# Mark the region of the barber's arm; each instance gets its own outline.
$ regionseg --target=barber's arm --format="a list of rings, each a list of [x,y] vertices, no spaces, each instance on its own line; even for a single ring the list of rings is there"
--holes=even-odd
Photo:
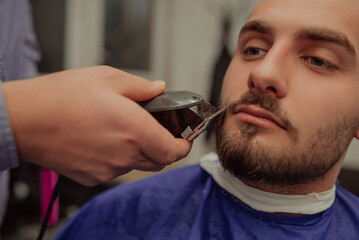
[[[135,101],[144,101],[152,98],[160,94],[166,89],[162,81],[149,81],[113,68],[103,66],[99,66],[65,71],[27,80],[14,81],[3,84],[3,91],[20,161],[31,162],[55,171],[85,185],[92,186],[106,181],[135,169],[147,171],[156,171],[186,156],[190,150],[192,144],[183,139],[176,139],[146,111],[139,106]]]

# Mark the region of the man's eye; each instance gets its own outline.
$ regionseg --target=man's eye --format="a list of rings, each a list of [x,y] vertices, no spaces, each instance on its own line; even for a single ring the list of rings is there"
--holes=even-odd
[[[335,66],[327,61],[321,58],[315,57],[304,57],[304,60],[311,65],[317,68],[325,70],[335,70],[337,69],[336,66]]]
[[[247,47],[249,48],[245,48],[243,52],[245,55],[252,56],[259,56],[267,54],[265,53],[267,52],[261,49],[252,47]]]

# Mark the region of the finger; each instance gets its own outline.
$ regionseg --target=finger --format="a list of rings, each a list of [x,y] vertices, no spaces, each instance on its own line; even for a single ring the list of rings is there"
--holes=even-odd
[[[122,92],[122,95],[134,101],[145,101],[153,98],[159,95],[165,91],[165,82],[161,80],[157,80],[153,81],[143,80],[145,81],[139,81],[137,85],[132,84],[128,85]]]
[[[142,171],[159,171],[166,167],[166,165],[164,164],[160,164],[155,162],[151,159],[150,159],[142,153],[141,154],[141,159],[139,160],[133,165],[134,169]]]
[[[145,101],[155,97],[160,94],[164,92],[166,87],[164,81],[158,80],[150,81],[140,77],[127,73],[121,71],[120,78],[117,85],[118,89],[118,93],[134,101]]]
[[[172,134],[154,119],[153,123],[148,122],[150,127],[143,129],[143,139],[141,148],[144,155],[149,158],[153,161],[157,163],[167,165],[179,160],[187,156],[192,147],[192,143],[184,139],[180,139],[174,138]]]

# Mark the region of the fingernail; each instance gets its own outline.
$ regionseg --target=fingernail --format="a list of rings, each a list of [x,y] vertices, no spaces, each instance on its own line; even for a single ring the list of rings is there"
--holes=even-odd
[[[157,87],[161,87],[165,86],[165,82],[162,80],[157,80],[153,81],[153,84]]]

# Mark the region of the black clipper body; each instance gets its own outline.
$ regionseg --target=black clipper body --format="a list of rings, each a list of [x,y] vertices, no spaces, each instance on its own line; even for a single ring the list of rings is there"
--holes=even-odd
[[[205,101],[201,95],[187,91],[168,91],[148,101],[138,103],[153,115],[153,117],[167,129],[176,137],[181,137],[188,140],[192,140],[208,128],[213,120],[217,120],[219,116],[223,116],[224,110],[219,111],[213,106]]]

